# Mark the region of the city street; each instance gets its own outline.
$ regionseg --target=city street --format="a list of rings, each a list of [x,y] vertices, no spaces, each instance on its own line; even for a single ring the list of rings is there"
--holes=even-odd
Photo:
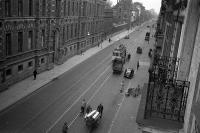
[[[69,133],[84,133],[88,132],[103,133],[126,133],[133,132],[132,130],[137,131],[137,126],[135,121],[140,98],[140,96],[135,98],[131,97],[126,97],[120,93],[120,84],[123,78],[123,74],[119,75],[114,75],[112,72],[112,66],[111,59],[112,51],[118,44],[125,44],[130,54],[131,52],[131,60],[125,64],[125,68],[134,68],[135,74],[132,79],[125,79],[125,88],[141,86],[148,81],[148,75],[149,61],[148,52],[150,48],[153,48],[153,38],[149,43],[143,40],[147,31],[150,31],[147,24],[130,34],[130,39],[122,39],[104,49],[80,64],[70,70],[54,80],[18,102],[0,114],[0,132],[5,133],[60,133],[64,122],[66,121],[69,126]],[[92,108],[96,108],[101,102],[104,107],[103,116],[98,126],[91,131],[85,126],[85,122],[82,116],[79,115],[81,103],[84,98]],[[142,46],[143,52],[141,55],[136,53],[137,46]],[[138,70],[136,70],[137,61],[141,62]]]

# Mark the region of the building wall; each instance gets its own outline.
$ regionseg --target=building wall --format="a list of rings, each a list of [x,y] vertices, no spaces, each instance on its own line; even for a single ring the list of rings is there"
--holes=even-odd
[[[198,88],[197,85],[199,81],[198,81],[199,79],[197,78],[199,73],[198,74],[200,59],[200,37],[199,39],[200,35],[200,22],[199,20],[197,21],[198,25],[196,27],[197,31],[194,30],[195,34],[194,43],[194,47],[192,55],[191,64],[188,78],[191,84],[190,89],[190,91],[188,97],[187,106],[186,110],[185,121],[184,126],[185,132],[189,132],[189,130],[191,126],[191,119],[192,115],[191,111],[192,105],[194,101],[193,98],[195,98],[195,88]],[[195,17],[197,17],[200,18],[200,14],[197,14],[195,15],[199,15]],[[195,23],[193,22],[192,22],[193,24]],[[196,4],[195,2],[194,4]],[[189,35],[188,37],[190,37]]]
[[[22,0],[23,7],[22,11],[22,15],[19,16],[19,7],[21,7],[17,0],[0,0],[0,10],[4,12],[0,14],[0,61],[0,91],[6,88],[10,85],[27,77],[30,76],[35,69],[40,72],[53,68],[53,64],[61,64],[65,61],[70,57],[75,55],[91,47],[98,45],[102,41],[103,31],[104,33],[103,24],[104,4],[105,4],[103,0],[32,0],[32,3],[30,7],[29,0]],[[10,33],[10,43],[11,47],[10,49],[6,43],[6,34]],[[6,6],[7,1],[10,1],[10,7],[9,5],[10,12],[9,17],[6,13]],[[32,31],[32,45],[33,46],[29,47],[30,37],[29,39],[30,31]],[[19,48],[18,42],[22,40],[23,44],[19,51]],[[18,32],[22,32],[23,36],[21,40],[18,35],[22,34]],[[32,9],[31,15],[29,13],[30,9]],[[9,53],[5,51],[9,51]]]
[[[113,10],[111,9],[105,9],[104,14],[104,23],[105,29],[104,27],[105,31],[104,31],[106,35],[106,36],[110,34],[111,32],[112,34],[113,26]]]
[[[120,24],[124,23],[128,23],[130,22],[131,6],[132,3],[131,0],[122,0],[118,2],[115,6],[114,8],[113,6],[113,19],[115,23]]]
[[[190,2],[189,0],[188,7],[190,8],[186,9],[186,17],[183,28],[181,35],[180,44],[179,48],[178,57],[180,57],[180,65],[178,75],[178,79],[183,80],[189,79],[188,78],[190,68],[191,60],[194,47],[194,43],[197,29],[198,25],[199,13],[198,9],[199,9],[198,5],[198,1],[196,0],[191,0]]]

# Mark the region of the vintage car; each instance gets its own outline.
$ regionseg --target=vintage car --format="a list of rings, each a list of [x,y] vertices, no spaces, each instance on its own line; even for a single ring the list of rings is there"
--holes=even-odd
[[[127,68],[126,70],[125,68],[124,77],[131,79],[133,77],[134,73],[134,72],[133,68]]]
[[[141,47],[137,47],[137,51],[135,51],[139,54],[142,54],[142,48]]]

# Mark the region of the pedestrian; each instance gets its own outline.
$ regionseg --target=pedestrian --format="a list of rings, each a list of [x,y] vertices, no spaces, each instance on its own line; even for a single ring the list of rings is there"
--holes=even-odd
[[[120,92],[122,93],[124,89],[124,78],[121,83],[121,87]]]
[[[90,113],[92,110],[91,106],[89,104],[86,109],[86,114]]]
[[[86,103],[85,99],[83,99],[81,107],[81,113],[84,114],[85,112],[86,107]]]
[[[137,63],[137,71],[139,67],[139,60]]]
[[[100,104],[97,108],[97,110],[100,114],[100,119],[102,116],[103,110],[103,106],[100,102]]]
[[[36,80],[37,72],[36,68],[33,72],[34,80]]]
[[[63,126],[62,132],[65,133],[69,132],[68,131],[68,126],[66,121]]]

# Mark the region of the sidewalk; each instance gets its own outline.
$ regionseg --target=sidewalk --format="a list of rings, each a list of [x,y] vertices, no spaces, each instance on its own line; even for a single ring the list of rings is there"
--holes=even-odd
[[[15,103],[19,100],[23,98],[43,86],[50,82],[55,78],[61,75],[90,57],[103,49],[107,47],[115,42],[119,40],[128,34],[129,34],[139,27],[136,27],[134,28],[128,32],[127,30],[115,35],[114,33],[111,38],[112,40],[110,44],[108,41],[108,39],[103,41],[102,44],[99,45],[102,47],[96,47],[98,46],[89,49],[82,54],[84,55],[76,55],[69,59],[64,63],[61,65],[56,66],[52,69],[48,71],[43,72],[37,75],[37,79],[35,80],[34,81],[32,76],[15,84],[11,86],[5,91],[0,93],[0,111],[2,111],[8,107]]]

